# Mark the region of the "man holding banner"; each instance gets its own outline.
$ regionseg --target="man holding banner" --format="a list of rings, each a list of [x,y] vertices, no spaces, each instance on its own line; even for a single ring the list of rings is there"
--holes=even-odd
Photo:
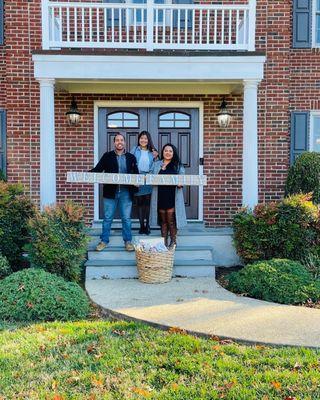
[[[118,205],[122,222],[122,234],[125,245],[126,251],[133,251],[131,227],[131,216],[133,195],[139,189],[135,186],[127,185],[108,184],[110,185],[103,185],[104,216],[102,230],[101,240],[95,249],[100,252],[108,246],[111,226]],[[130,153],[125,151],[125,139],[123,135],[119,133],[114,137],[114,150],[104,153],[99,162],[90,172],[120,173],[125,174],[139,174],[137,163],[135,156]]]

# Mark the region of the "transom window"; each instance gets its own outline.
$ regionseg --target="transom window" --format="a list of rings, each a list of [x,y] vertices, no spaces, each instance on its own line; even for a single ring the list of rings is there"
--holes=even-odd
[[[315,42],[317,46],[320,46],[320,0],[314,0],[315,8]]]
[[[320,112],[316,114],[311,116],[310,133],[310,149],[311,151],[320,152]]]
[[[116,112],[109,114],[107,117],[107,127],[110,128],[138,128],[139,126],[139,119],[138,115],[133,113],[127,112]]]
[[[159,117],[159,128],[190,128],[190,116],[187,114],[176,112],[170,112],[162,114]]]

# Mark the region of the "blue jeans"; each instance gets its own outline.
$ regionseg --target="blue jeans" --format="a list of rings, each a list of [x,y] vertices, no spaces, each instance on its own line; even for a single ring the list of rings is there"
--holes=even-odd
[[[104,218],[103,222],[101,240],[105,243],[109,242],[110,231],[117,205],[119,205],[120,214],[122,222],[122,234],[124,242],[132,240],[131,225],[131,219],[132,201],[128,189],[124,188],[119,191],[117,189],[114,199],[106,198],[103,199],[104,203]]]

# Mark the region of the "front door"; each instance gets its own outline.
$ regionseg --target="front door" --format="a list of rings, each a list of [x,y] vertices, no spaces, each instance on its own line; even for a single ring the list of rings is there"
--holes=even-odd
[[[113,149],[113,139],[116,133],[122,133],[126,139],[126,147],[129,152],[137,143],[137,138],[140,131],[145,130],[150,131],[154,144],[160,153],[163,146],[167,143],[171,143],[177,147],[180,158],[186,170],[186,174],[193,174],[197,175],[199,172],[199,116],[198,109],[184,108],[185,109],[175,108],[99,108],[99,159],[105,152]],[[198,187],[184,187],[184,192],[186,207],[187,219],[198,219],[198,202],[199,192]],[[102,191],[100,187],[99,217],[103,219]],[[133,219],[137,214],[134,206],[133,211]]]

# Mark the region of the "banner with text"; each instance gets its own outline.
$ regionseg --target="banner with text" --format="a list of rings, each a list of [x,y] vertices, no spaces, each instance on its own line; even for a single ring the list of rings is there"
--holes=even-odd
[[[170,185],[174,186],[178,185],[185,186],[203,186],[207,185],[207,176],[203,175],[155,175],[149,174],[145,175],[135,174],[106,173],[84,172],[67,172],[67,182],[72,183],[92,183],[109,184],[132,185]]]

